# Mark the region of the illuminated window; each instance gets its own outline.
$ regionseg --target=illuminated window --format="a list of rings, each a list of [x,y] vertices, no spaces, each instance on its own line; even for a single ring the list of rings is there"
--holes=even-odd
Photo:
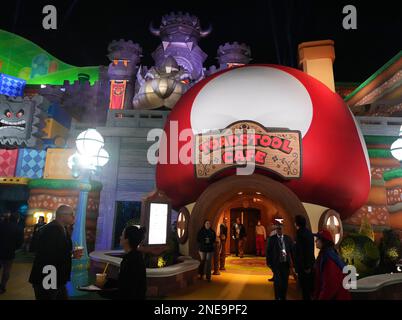
[[[343,230],[342,223],[340,217],[340,216],[335,210],[329,209],[322,214],[322,215],[320,219],[319,226],[320,231],[321,229],[326,228],[331,233],[334,240],[335,245],[338,245],[342,239],[343,235]]]
[[[39,219],[39,217],[43,216],[45,220],[45,223],[48,223],[54,220],[54,212],[52,211],[46,211],[40,210],[42,211],[37,211],[33,213],[34,222],[35,224],[38,223]]]
[[[188,237],[188,225],[190,216],[189,212],[186,207],[182,207],[179,212],[177,221],[176,226],[178,238],[180,243],[183,244],[187,241]]]

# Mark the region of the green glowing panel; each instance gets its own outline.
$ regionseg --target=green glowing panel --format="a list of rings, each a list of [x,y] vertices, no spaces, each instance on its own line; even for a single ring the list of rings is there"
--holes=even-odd
[[[78,73],[84,73],[89,75],[91,84],[98,80],[99,76],[99,66],[78,67],[64,63],[53,56],[35,44],[30,41],[12,33],[0,29],[0,72],[27,80],[27,84],[41,84],[62,85],[66,79],[72,83],[78,79]]]

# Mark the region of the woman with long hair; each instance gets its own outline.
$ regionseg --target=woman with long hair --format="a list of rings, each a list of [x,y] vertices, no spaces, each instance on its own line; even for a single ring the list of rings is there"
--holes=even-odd
[[[328,230],[325,229],[314,235],[317,237],[316,242],[316,246],[320,251],[316,261],[314,269],[315,273],[315,284],[313,296],[314,300],[351,300],[351,294],[343,286],[343,280],[345,276],[343,273],[343,269],[346,264],[342,260],[339,256],[336,250],[332,235]]]
[[[211,228],[211,224],[209,220],[206,220],[201,228],[198,233],[197,238],[199,248],[199,252],[201,260],[199,267],[199,278],[203,280],[204,273],[208,282],[212,281],[211,280],[211,264],[212,256],[214,252],[215,248],[214,247],[216,238],[216,234]]]

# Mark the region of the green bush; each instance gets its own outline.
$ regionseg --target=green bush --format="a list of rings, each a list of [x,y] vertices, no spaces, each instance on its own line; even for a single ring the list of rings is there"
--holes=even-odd
[[[396,263],[400,260],[402,251],[401,248],[401,242],[397,233],[391,229],[383,230],[383,237],[380,242],[379,248],[380,250],[380,265],[379,270],[381,273],[385,273],[396,272]]]
[[[341,241],[339,248],[340,254],[345,263],[351,265],[355,266],[360,278],[375,274],[380,260],[380,254],[379,250],[375,244],[371,239],[366,236],[359,234],[350,234]]]
[[[147,268],[159,268],[169,266],[177,263],[177,259],[179,255],[179,245],[177,237],[177,233],[173,230],[168,238],[167,245],[169,249],[159,256],[154,256],[150,254],[145,254],[145,263]]]

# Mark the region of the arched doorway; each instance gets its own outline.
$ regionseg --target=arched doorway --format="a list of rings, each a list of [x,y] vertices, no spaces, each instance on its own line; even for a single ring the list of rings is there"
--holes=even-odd
[[[245,245],[245,254],[252,255],[257,254],[256,249],[256,236],[255,232],[258,221],[266,228],[267,238],[272,230],[272,223],[277,219],[284,219],[284,233],[294,238],[296,231],[294,224],[292,223],[293,219],[292,215],[284,209],[281,203],[268,198],[260,192],[241,191],[233,195],[223,206],[217,213],[216,226],[215,230],[218,235],[219,227],[225,217],[228,222],[228,227],[231,227],[234,223],[236,218],[240,218],[241,222],[245,227],[247,235]],[[226,252],[235,253],[235,242],[230,236],[228,241],[226,241]]]
[[[189,253],[193,258],[198,258],[197,245],[197,241],[196,236],[199,229],[206,219],[210,220],[215,230],[221,216],[221,212],[227,203],[233,200],[236,195],[240,196],[243,194],[257,194],[277,203],[282,207],[284,211],[288,213],[292,220],[290,224],[293,224],[293,219],[297,214],[304,215],[310,228],[310,224],[307,213],[303,205],[297,196],[289,189],[281,183],[270,178],[257,174],[246,176],[230,176],[210,185],[201,195],[198,199],[192,211],[189,223]]]

